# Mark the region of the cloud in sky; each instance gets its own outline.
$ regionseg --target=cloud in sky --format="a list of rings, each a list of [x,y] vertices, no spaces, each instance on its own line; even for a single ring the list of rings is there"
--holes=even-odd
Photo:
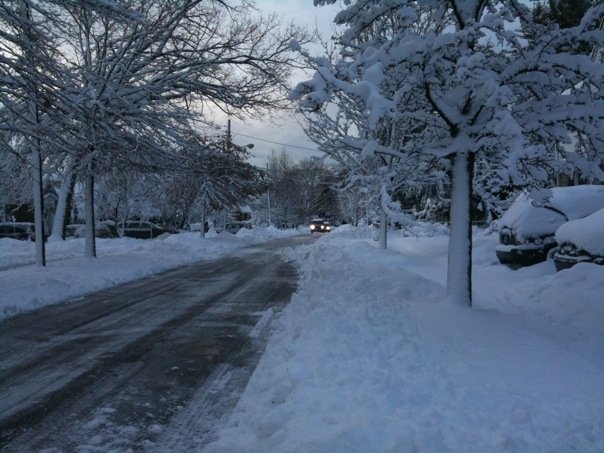
[[[309,140],[296,120],[291,114],[283,113],[282,117],[276,121],[276,125],[266,121],[254,120],[249,120],[243,123],[232,121],[232,130],[233,140],[238,144],[245,145],[249,143],[254,144],[252,151],[254,155],[252,162],[257,165],[263,166],[272,151],[281,152],[284,148],[294,160],[300,160],[310,156],[319,154],[316,150],[316,145]]]
[[[316,149],[316,145],[308,139],[292,113],[286,112],[275,112],[273,120],[265,117],[261,120],[249,119],[244,122],[232,119],[232,132],[234,142],[241,145],[254,144],[252,163],[259,166],[264,166],[272,151],[281,152],[284,148],[295,161],[321,154]],[[332,35],[333,18],[340,8],[337,4],[325,7],[314,7],[312,0],[257,0],[256,5],[260,13],[264,15],[275,14],[286,24],[293,23],[299,26],[303,26],[312,31],[316,28],[325,40]],[[292,85],[305,79],[304,73],[297,73],[292,80]],[[227,118],[217,113],[215,120],[220,124],[227,125]],[[320,52],[318,45],[315,51]]]

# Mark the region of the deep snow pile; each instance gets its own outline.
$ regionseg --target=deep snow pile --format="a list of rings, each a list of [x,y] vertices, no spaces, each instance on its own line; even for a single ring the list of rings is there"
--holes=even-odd
[[[211,259],[250,245],[271,239],[299,233],[294,230],[280,230],[273,228],[247,230],[243,229],[235,235],[229,233],[209,234],[203,239],[196,233],[182,233],[174,235],[164,235],[152,240],[126,238],[114,239],[97,239],[97,259],[84,258],[84,239],[73,239],[47,243],[47,267],[43,268],[33,265],[35,243],[10,239],[0,239],[0,319],[20,312],[113,286],[117,284],[138,279],[165,270],[201,260]]]
[[[477,231],[474,240],[475,308],[460,306],[445,299],[447,237],[432,227],[426,235],[390,237],[390,251],[380,251],[369,238],[372,232],[341,228],[312,244],[287,252],[298,262],[301,279],[296,295],[278,319],[264,355],[234,413],[208,451],[346,452],[467,451],[604,451],[604,266],[581,264],[557,274],[551,261],[514,272],[498,264],[494,251],[496,236]]]

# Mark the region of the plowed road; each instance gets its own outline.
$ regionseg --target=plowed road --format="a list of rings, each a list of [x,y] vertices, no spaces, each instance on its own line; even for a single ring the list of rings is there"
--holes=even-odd
[[[311,239],[307,236],[274,241],[216,260],[191,265],[75,300],[23,314],[0,323],[0,449],[4,452],[69,451],[196,451],[212,439],[217,427],[233,409],[264,349],[268,322],[289,300],[296,284],[294,267],[279,258],[277,251],[282,246],[295,246]]]

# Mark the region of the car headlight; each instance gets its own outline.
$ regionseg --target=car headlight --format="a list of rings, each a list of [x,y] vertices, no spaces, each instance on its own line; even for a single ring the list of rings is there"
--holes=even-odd
[[[503,228],[500,232],[500,243],[506,245],[518,245],[517,242],[516,236],[514,231],[508,228]]]
[[[310,225],[310,229],[313,230],[315,229],[315,225]]]
[[[568,255],[575,255],[577,254],[577,250],[575,246],[573,244],[569,243],[563,243],[559,248],[561,253]]]

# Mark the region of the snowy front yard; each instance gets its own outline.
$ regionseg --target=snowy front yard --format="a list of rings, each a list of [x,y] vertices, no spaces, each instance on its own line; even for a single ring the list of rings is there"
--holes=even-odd
[[[435,229],[419,230],[417,237],[390,237],[390,251],[380,251],[369,238],[371,233],[342,227],[311,245],[285,252],[298,263],[302,279],[293,300],[276,323],[266,351],[233,416],[209,451],[355,452],[458,451],[570,451],[593,452],[604,450],[604,266],[580,265],[557,274],[551,261],[514,272],[500,265],[495,256],[496,236],[477,232],[474,239],[474,270],[475,308],[459,306],[445,300],[447,236]]]

